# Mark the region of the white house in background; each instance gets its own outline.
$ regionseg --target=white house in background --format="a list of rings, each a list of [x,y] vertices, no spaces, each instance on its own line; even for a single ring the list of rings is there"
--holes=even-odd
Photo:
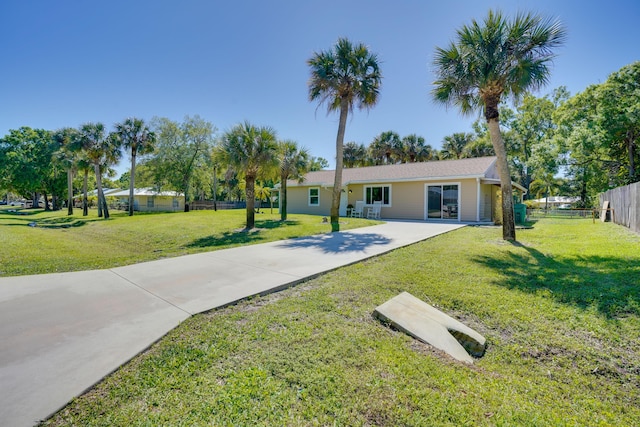
[[[528,202],[537,204],[538,207],[543,208],[547,207],[552,208],[561,208],[570,209],[571,205],[579,201],[580,201],[580,197],[556,196],[550,196],[547,198],[543,198],[531,200]]]
[[[165,191],[159,192],[151,188],[136,188],[134,191],[134,210],[142,212],[171,212],[184,211],[185,203],[185,199],[184,194],[170,191]],[[128,206],[129,198],[129,189],[112,192],[105,196],[117,199],[117,204],[124,207]]]
[[[373,207],[374,202],[381,202],[381,217],[389,219],[438,220],[461,222],[492,222],[495,218],[500,182],[496,166],[497,157],[482,157],[465,159],[350,168],[343,169],[343,183],[340,216],[346,216],[348,205],[355,206],[357,201],[363,201],[366,207]],[[334,171],[330,170],[307,172],[302,183],[291,179],[287,183],[287,212],[323,215],[329,215],[334,177]],[[526,190],[516,183],[512,183],[516,193],[524,194]]]

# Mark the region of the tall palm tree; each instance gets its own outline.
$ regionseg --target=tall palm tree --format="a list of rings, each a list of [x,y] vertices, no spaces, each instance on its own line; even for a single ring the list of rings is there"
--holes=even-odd
[[[434,60],[436,79],[432,93],[435,100],[446,105],[456,105],[464,115],[482,108],[487,122],[493,147],[497,157],[497,167],[501,182],[503,218],[503,240],[516,240],[511,181],[504,142],[500,132],[498,106],[505,97],[512,96],[517,97],[529,90],[536,89],[547,83],[550,72],[549,65],[554,56],[552,50],[562,44],[567,34],[559,22],[531,14],[519,14],[509,21],[499,12],[489,11],[488,15],[481,24],[475,20],[459,29],[456,38],[446,49],[437,47]]]
[[[82,125],[80,130],[83,149],[87,158],[93,165],[96,177],[96,183],[98,195],[98,201],[99,217],[104,213],[104,219],[109,219],[109,212],[102,186],[102,173],[109,165],[117,162],[120,155],[120,141],[116,134],[111,134],[105,137],[105,128],[103,123],[87,123]]]
[[[377,102],[382,77],[379,68],[377,55],[371,53],[364,44],[352,44],[347,38],[339,38],[332,50],[317,52],[306,62],[310,68],[310,78],[308,84],[310,101],[318,101],[320,105],[326,103],[328,112],[339,111],[340,115],[336,143],[336,165],[331,210],[330,212],[332,231],[339,231],[339,216],[340,198],[342,187],[343,147],[346,124],[348,113],[353,111],[354,104],[360,109],[368,109],[374,106]]]
[[[129,149],[131,158],[130,175],[129,202],[128,205],[129,216],[132,216],[134,211],[134,198],[135,178],[136,156],[148,153],[153,151],[156,138],[155,133],[150,131],[149,127],[147,127],[142,119],[134,118],[127,118],[121,123],[115,124],[116,133],[119,137],[124,148]]]
[[[218,149],[220,158],[227,164],[233,167],[236,171],[244,174],[246,201],[246,230],[254,229],[255,221],[255,182],[259,173],[267,170],[274,165],[277,141],[275,131],[268,127],[257,127],[246,121],[242,124],[238,124],[223,135]]]
[[[279,166],[281,189],[280,206],[281,221],[287,220],[287,179],[293,179],[301,180],[304,175],[308,170],[310,161],[310,156],[309,151],[305,148],[299,148],[295,141],[286,140],[278,142],[277,155]]]
[[[57,160],[64,166],[67,172],[67,201],[68,215],[73,215],[73,177],[78,167],[79,153],[78,154],[80,134],[77,129],[67,127],[58,130],[52,135],[59,148],[56,155]]]

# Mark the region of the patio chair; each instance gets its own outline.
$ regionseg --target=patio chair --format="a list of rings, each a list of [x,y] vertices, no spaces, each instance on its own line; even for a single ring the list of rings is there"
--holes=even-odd
[[[382,203],[381,201],[376,201],[371,208],[370,206],[367,214],[367,218],[370,219],[380,219],[380,215],[381,211]]]
[[[355,207],[351,210],[351,217],[357,218],[361,218],[364,216],[363,212],[365,203],[363,202],[365,201],[356,201]]]

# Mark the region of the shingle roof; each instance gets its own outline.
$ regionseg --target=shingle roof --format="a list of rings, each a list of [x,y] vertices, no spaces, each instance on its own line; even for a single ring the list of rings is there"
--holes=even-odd
[[[407,181],[423,179],[430,180],[460,178],[495,178],[490,172],[496,160],[496,156],[464,159],[424,162],[352,168],[344,168],[342,177],[343,185],[359,183],[374,183],[390,181]],[[303,182],[287,181],[287,186],[333,185],[335,170],[323,170],[307,173]]]

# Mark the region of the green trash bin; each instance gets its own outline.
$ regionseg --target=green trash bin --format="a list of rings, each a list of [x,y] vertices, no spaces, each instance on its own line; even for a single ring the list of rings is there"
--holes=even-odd
[[[520,224],[524,224],[526,220],[526,213],[527,205],[518,203],[514,205],[514,208],[515,222]]]

